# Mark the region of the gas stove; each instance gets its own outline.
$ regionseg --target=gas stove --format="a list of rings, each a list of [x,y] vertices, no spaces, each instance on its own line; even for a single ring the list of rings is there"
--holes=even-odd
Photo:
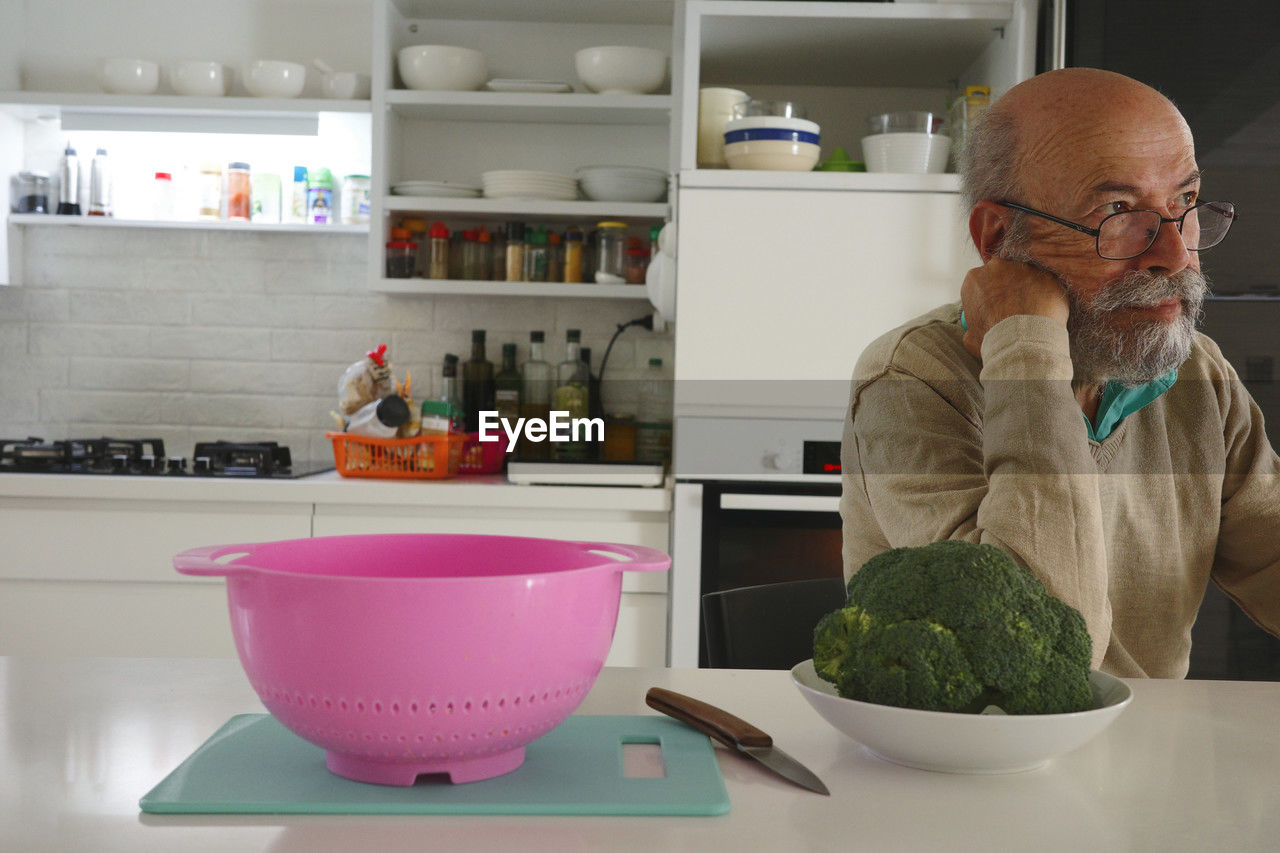
[[[163,441],[159,439],[73,439],[45,442],[42,438],[30,437],[18,440],[0,439],[0,472],[107,475],[242,477],[253,478],[294,479],[334,468],[332,461],[294,463],[288,447],[272,442],[201,442],[196,444],[190,458],[166,455]]]

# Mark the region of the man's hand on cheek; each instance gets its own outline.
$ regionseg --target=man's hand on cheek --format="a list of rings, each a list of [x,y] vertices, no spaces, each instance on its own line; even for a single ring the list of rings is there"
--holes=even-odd
[[[964,343],[967,350],[977,358],[981,358],[981,343],[987,331],[1002,320],[1014,315],[1038,315],[1048,317],[1066,326],[1069,310],[1069,303],[1062,284],[1052,273],[1026,262],[1007,260],[993,256],[982,266],[970,270],[965,277],[961,291],[961,303],[967,325]]]

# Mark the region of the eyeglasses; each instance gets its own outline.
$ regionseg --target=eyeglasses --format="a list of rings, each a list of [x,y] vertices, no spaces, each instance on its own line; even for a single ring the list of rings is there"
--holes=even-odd
[[[1104,218],[1096,230],[1019,204],[1001,201],[1000,205],[1037,216],[1095,237],[1098,256],[1110,260],[1127,260],[1144,254],[1154,243],[1164,223],[1175,223],[1187,249],[1191,251],[1201,252],[1216,246],[1224,239],[1232,224],[1238,218],[1233,204],[1225,202],[1202,202],[1194,205],[1177,218],[1167,218],[1153,210],[1132,210],[1115,213]]]

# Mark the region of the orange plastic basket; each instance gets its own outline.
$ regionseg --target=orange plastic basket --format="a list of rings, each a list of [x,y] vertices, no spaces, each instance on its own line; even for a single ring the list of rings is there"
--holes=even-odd
[[[447,436],[423,436],[401,439],[380,439],[338,432],[329,432],[325,435],[333,441],[335,467],[340,475],[348,477],[393,478],[444,478],[454,476],[458,473],[463,447],[467,440],[465,435],[452,433]]]
[[[459,474],[492,474],[501,472],[506,460],[507,437],[504,432],[498,434],[497,441],[480,442],[478,432],[466,433],[467,442],[463,445],[459,470]]]

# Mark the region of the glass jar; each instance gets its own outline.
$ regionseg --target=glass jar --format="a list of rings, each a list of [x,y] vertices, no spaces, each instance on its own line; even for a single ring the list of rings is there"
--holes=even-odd
[[[649,251],[639,237],[632,237],[628,242],[628,247],[626,253],[625,275],[626,283],[631,284],[644,284],[649,260]]]
[[[620,284],[625,282],[626,253],[627,243],[625,223],[612,221],[597,223],[597,232],[596,261],[594,277],[596,283],[609,284]]]
[[[415,260],[418,248],[418,243],[407,240],[393,240],[386,243],[386,276],[390,278],[405,279],[413,277]]]
[[[342,222],[349,224],[368,224],[370,220],[371,198],[371,180],[368,175],[350,174],[344,177],[342,187]]]
[[[230,162],[227,168],[226,175],[226,219],[230,221],[249,221],[251,213],[250,196],[250,169],[248,164],[243,162]]]
[[[10,197],[11,211],[15,213],[49,213],[51,180],[47,173],[36,171],[21,171],[10,178]]]

